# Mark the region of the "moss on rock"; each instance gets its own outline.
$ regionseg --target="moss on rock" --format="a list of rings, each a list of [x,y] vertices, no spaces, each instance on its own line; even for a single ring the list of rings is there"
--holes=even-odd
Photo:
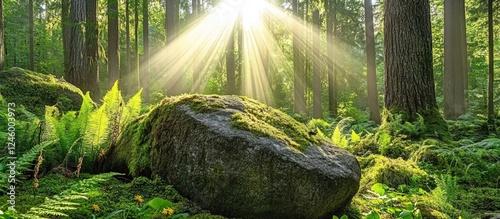
[[[45,105],[56,105],[64,112],[72,110],[78,110],[82,102],[83,95],[81,90],[69,83],[68,83],[61,79],[57,79],[53,76],[34,72],[15,67],[9,70],[1,71],[0,74],[0,92],[6,101],[15,103],[18,105],[24,105],[27,110],[38,116],[44,116]]]

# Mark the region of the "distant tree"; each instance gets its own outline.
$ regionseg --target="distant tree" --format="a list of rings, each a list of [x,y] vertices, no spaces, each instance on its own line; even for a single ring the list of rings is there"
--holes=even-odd
[[[142,79],[140,83],[142,88],[143,88],[143,92],[144,102],[149,103],[149,93],[150,77],[149,54],[149,13],[148,8],[149,5],[148,0],[143,0],[143,44],[144,52],[142,66],[142,73],[140,79]]]
[[[493,13],[493,0],[488,0],[488,35],[489,61],[489,67],[488,100],[488,122],[490,125],[490,127],[494,127],[495,116],[494,107],[494,46]]]
[[[322,107],[322,95],[321,74],[321,66],[320,61],[321,63],[320,57],[321,55],[316,48],[320,48],[320,33],[313,28],[313,38],[312,42],[313,54],[313,108],[313,118],[323,118]],[[316,8],[313,12],[313,23],[316,27],[321,28],[321,23],[319,13],[319,8]]]
[[[71,35],[71,21],[70,10],[71,0],[62,0],[61,5],[61,11],[62,35],[63,47],[64,67],[64,71],[66,75],[67,75],[69,71],[70,57]]]
[[[131,44],[130,39],[131,35],[130,28],[130,1],[132,0],[125,0],[125,28],[126,46],[125,61],[126,59],[125,68],[125,74],[127,77],[127,87],[128,92],[132,92],[136,88],[133,85],[131,67],[132,63],[131,62]]]
[[[236,84],[235,63],[235,31],[234,28],[231,32],[228,42],[226,50],[226,67],[227,79],[226,84],[227,94],[233,95],[236,94]]]
[[[77,0],[71,0],[70,15],[71,13],[71,27],[70,42],[68,72],[66,73],[66,77],[69,82],[81,89],[85,88],[87,69],[87,65],[86,58],[87,60],[84,38],[84,25],[86,13],[86,6],[85,1]]]
[[[139,90],[141,86],[140,77],[140,66],[139,45],[139,8],[138,10],[140,0],[134,0],[134,52],[134,63],[133,68],[135,69],[132,77],[134,82],[133,85],[134,85],[132,90],[137,89],[135,90]]]
[[[444,115],[446,119],[456,119],[461,115],[465,114],[466,110],[465,91],[467,88],[465,86],[467,78],[467,54],[465,30],[465,4],[464,0],[445,0],[444,3]]]
[[[5,66],[5,54],[4,37],[4,30],[3,25],[4,27],[3,16],[3,1],[0,1],[0,70],[3,70]]]
[[[372,0],[365,0],[365,30],[366,36],[367,74],[367,83],[368,103],[370,114],[370,120],[371,120],[377,123],[381,122],[379,107],[378,102],[377,81],[376,70],[375,47],[375,43],[373,21],[373,15]]]
[[[98,101],[100,97],[99,84],[98,57],[99,59],[98,46],[98,31],[97,15],[98,1],[96,0],[86,0],[86,16],[85,35],[87,62],[87,73],[85,82],[82,91],[90,91],[91,96],[94,101]]]
[[[299,43],[299,39],[298,30],[293,30],[293,54],[294,76],[294,110],[296,113],[305,114],[307,113],[306,107],[305,92],[305,76],[303,72],[303,66],[301,57],[300,52]],[[293,14],[297,17],[299,17],[299,13],[298,0],[292,0],[292,6]]]
[[[327,62],[328,80],[328,96],[329,102],[328,100],[329,112],[330,116],[335,117],[338,115],[337,109],[337,93],[336,91],[337,83],[335,65],[331,60],[334,55],[333,44],[334,44],[333,40],[335,35],[335,30],[334,25],[336,25],[336,13],[335,8],[336,0],[325,0],[324,2],[327,15],[326,16],[327,45],[327,57],[329,58]]]
[[[108,85],[110,89],[119,78],[119,37],[118,14],[118,0],[107,0],[108,6],[107,14],[108,16],[108,80]]]
[[[166,0],[166,16],[165,23],[166,39],[167,45],[171,45],[171,43],[179,33],[179,27],[180,23],[179,14],[179,8],[180,0]],[[174,73],[170,72],[170,74],[178,74],[170,80],[172,81],[167,82],[167,89],[168,87],[167,94],[170,95],[177,95],[181,93],[182,83],[182,75],[179,75],[177,71]],[[172,51],[175,52],[177,51]]]
[[[34,71],[34,11],[33,6],[34,8],[34,4],[33,0],[29,0],[28,8],[29,18],[29,69],[33,71]]]
[[[432,43],[429,0],[386,0],[384,3],[384,23],[385,77],[385,106],[390,112],[395,113],[402,114],[405,121],[413,121],[417,119],[419,114],[423,117],[429,131],[441,135],[448,133],[446,124],[440,115],[437,106],[435,94],[432,58]]]

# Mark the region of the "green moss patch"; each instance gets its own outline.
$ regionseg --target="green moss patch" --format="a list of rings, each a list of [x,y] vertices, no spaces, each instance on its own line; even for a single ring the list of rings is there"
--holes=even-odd
[[[382,183],[387,185],[392,188],[398,188],[399,185],[405,185],[417,187],[423,187],[423,189],[429,189],[425,187],[431,186],[432,180],[428,174],[417,166],[416,163],[410,161],[406,161],[400,158],[394,159],[379,155],[371,155],[367,157],[358,158],[362,169],[361,190],[366,189],[375,183]]]
[[[12,68],[12,69],[0,72],[0,92],[7,102],[12,102],[17,104],[15,105],[24,105],[27,110],[38,116],[44,116],[45,105],[56,105],[64,112],[72,110],[78,110],[82,102],[83,96],[82,91],[76,87],[66,82],[62,79],[57,79],[51,75],[47,75],[25,70],[20,68]]]

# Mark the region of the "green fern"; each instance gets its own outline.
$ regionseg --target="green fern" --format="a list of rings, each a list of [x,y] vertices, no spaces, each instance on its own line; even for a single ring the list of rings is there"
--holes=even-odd
[[[91,178],[82,180],[73,185],[68,189],[60,193],[49,198],[48,196],[45,201],[45,202],[37,206],[31,208],[24,214],[19,215],[23,218],[37,218],[35,219],[46,218],[47,216],[68,217],[67,211],[76,210],[79,205],[81,200],[88,200],[87,193],[92,192],[98,190],[99,185],[115,176],[123,174],[115,173],[102,173],[104,174],[95,175]]]
[[[18,179],[21,177],[22,173],[30,169],[33,165],[33,160],[38,156],[40,151],[49,146],[54,144],[56,141],[47,141],[33,147],[16,160],[16,176]],[[0,176],[0,191],[4,192],[10,186],[7,179],[9,175],[7,166],[3,163],[7,162],[6,156],[1,159],[0,166],[0,172],[2,173]]]

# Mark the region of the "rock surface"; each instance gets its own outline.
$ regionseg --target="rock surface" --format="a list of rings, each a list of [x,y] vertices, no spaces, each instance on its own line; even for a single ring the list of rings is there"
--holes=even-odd
[[[45,105],[57,105],[64,112],[72,110],[79,110],[83,97],[82,91],[73,85],[61,79],[57,79],[53,76],[29,71],[17,67],[4,71],[0,71],[0,94],[4,97],[6,101],[16,103],[17,106],[23,105],[30,112],[38,116],[43,116],[45,111]]]
[[[302,219],[331,218],[332,214],[346,206],[359,189],[360,169],[356,158],[347,152],[334,146],[321,136],[309,135],[307,127],[281,112],[244,97],[228,96],[211,96],[194,95],[168,98],[146,115],[129,125],[122,134],[117,144],[110,148],[101,165],[106,171],[129,171],[134,175],[157,175],[173,186],[184,196],[213,213],[224,215],[228,217],[270,219]]]

